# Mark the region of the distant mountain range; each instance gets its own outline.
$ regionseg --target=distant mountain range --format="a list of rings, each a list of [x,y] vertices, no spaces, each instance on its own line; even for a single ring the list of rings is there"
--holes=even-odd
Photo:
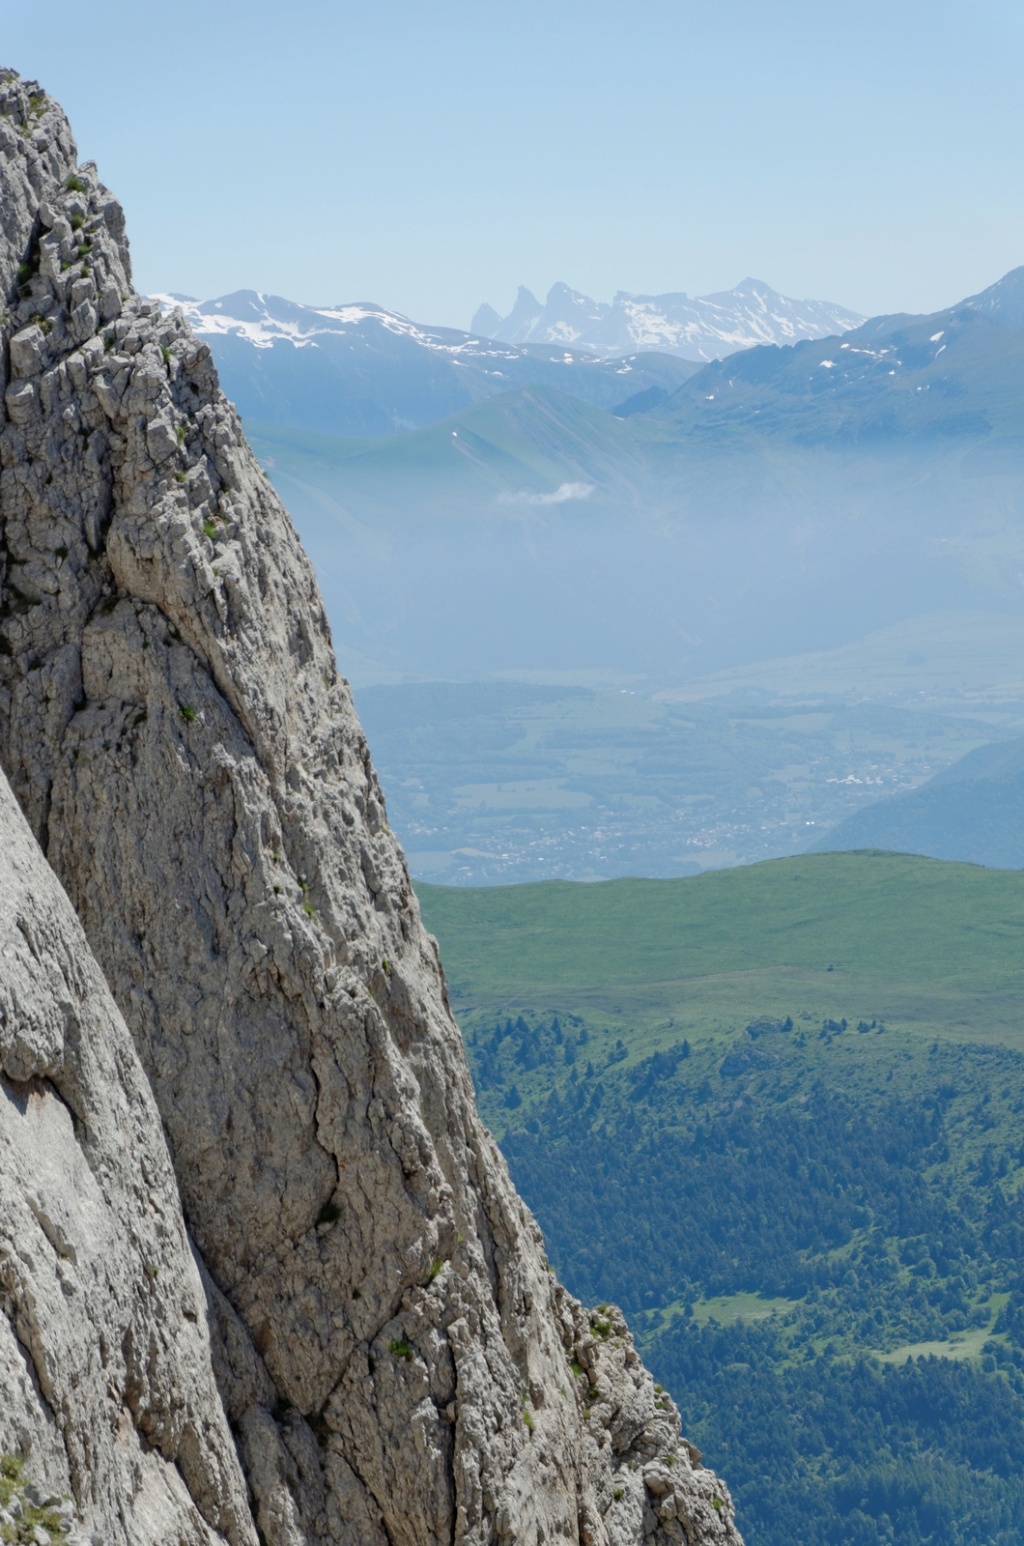
[[[426,327],[370,302],[317,308],[247,290],[204,302],[178,296],[156,297],[166,306],[180,305],[196,331],[210,341],[225,390],[249,421],[364,440],[398,437],[447,421],[498,395],[542,389],[630,420],[639,443],[658,444],[661,463],[668,445],[693,451],[773,444],[863,447],[868,445],[985,442],[981,456],[1015,460],[1024,450],[1024,266],[979,293],[935,314],[882,316],[853,326],[854,314],[813,302],[805,305],[838,314],[833,334],[749,347],[733,334],[734,354],[702,365],[669,353],[643,351],[604,357],[588,346],[496,339],[454,329]],[[568,304],[584,310],[593,303],[558,285]],[[557,459],[557,445],[544,427],[544,453]],[[783,307],[802,307],[748,282]],[[525,305],[514,332],[531,333]],[[798,328],[795,311],[786,322],[792,335]]]
[[[1024,450],[1024,267],[1019,267],[983,291],[940,312],[924,316],[896,315],[873,318],[840,337],[797,343],[789,348],[758,348],[702,368],[669,399],[654,405],[651,417],[662,420],[662,431],[679,440],[736,444],[741,441],[858,446],[888,442],[917,443],[1001,439],[1001,452]]]
[[[932,316],[879,318],[831,338],[754,348],[702,366],[661,353],[606,360],[578,349],[505,344],[454,330],[424,328],[377,306],[309,308],[247,292],[185,307],[210,344],[224,383],[315,557],[336,631],[363,680],[475,671],[635,671],[668,685],[770,657],[828,650],[927,613],[1020,611],[1024,550],[1024,270],[1016,270],[982,293]]]
[[[1024,868],[1024,738],[982,745],[913,791],[866,807],[844,820],[815,845],[813,852],[880,849],[1006,868]]]
[[[583,349],[607,358],[652,350],[703,363],[763,344],[788,344],[842,333],[858,326],[864,318],[831,302],[795,300],[782,295],[759,280],[748,278],[730,291],[699,297],[678,293],[639,296],[620,291],[610,304],[598,302],[560,282],[554,285],[543,303],[521,286],[513,309],[504,319],[487,303],[479,307],[470,327],[478,335],[516,345],[560,345]]]
[[[180,306],[196,332],[211,342],[224,390],[247,419],[344,437],[371,438],[399,435],[439,421],[497,393],[537,384],[608,410],[641,397],[645,406],[664,400],[696,367],[671,355],[635,353],[611,360],[561,345],[509,345],[453,329],[423,326],[371,302],[319,308],[245,290],[205,302],[174,294],[154,297],[167,307]]]

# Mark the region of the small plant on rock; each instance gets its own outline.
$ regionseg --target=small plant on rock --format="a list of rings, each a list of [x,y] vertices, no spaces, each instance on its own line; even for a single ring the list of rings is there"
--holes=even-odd
[[[3,1455],[0,1459],[0,1505],[6,1507],[17,1487],[21,1483],[23,1475],[23,1462],[19,1457],[12,1455]]]

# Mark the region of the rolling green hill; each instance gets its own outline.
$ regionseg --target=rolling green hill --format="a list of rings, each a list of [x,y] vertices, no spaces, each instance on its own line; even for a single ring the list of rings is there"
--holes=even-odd
[[[556,1270],[586,1300],[621,1302],[638,1328],[646,1357],[679,1401],[689,1430],[731,1482],[748,1546],[1018,1546],[1024,1535],[1024,874],[880,853],[822,854],[678,880],[545,885],[470,891],[418,887],[427,924],[437,933],[485,1116],[499,1137],[517,1183],[541,1221]]]
[[[575,1011],[597,1022],[629,1020],[636,1029],[629,1056],[645,1056],[678,1035],[715,1038],[759,1015],[811,1014],[814,1018],[883,1016],[909,1035],[968,1038],[1024,1048],[1024,874],[883,853],[807,855],[675,880],[618,880],[583,886],[563,882],[471,890],[417,886],[428,925],[441,939],[453,1004],[468,1026],[484,1015],[517,1013],[524,1008]]]

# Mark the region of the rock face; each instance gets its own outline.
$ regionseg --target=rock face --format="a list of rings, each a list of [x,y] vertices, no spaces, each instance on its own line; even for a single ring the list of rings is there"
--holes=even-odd
[[[122,213],[89,164],[79,168],[65,116],[37,87],[10,76],[0,87],[0,278],[6,293],[1,484],[0,757],[38,841],[66,889],[134,1040],[163,1120],[189,1229],[205,1264],[216,1379],[237,1440],[257,1526],[268,1545],[438,1546],[442,1543],[737,1541],[727,1492],[680,1436],[676,1407],[655,1389],[616,1311],[587,1314],[552,1277],[539,1234],[478,1114],[433,941],[426,935],[345,683],[338,674],[316,582],[288,518],[248,448],[209,359],[180,314],[165,317],[132,293]]]
[[[203,1286],[186,1238],[175,1181],[152,1095],[129,1035],[72,909],[32,836],[6,782],[0,776],[0,1308],[0,1453],[27,1453],[57,1493],[73,1492],[79,1517],[105,1544],[255,1542],[244,1482],[214,1379]]]

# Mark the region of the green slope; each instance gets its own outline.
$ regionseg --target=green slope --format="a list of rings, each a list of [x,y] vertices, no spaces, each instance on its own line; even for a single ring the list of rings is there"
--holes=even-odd
[[[618,880],[583,886],[560,882],[471,890],[417,886],[426,919],[441,940],[454,1004],[471,1025],[480,1014],[517,1012],[521,1007],[568,1009],[599,1019],[628,1019],[638,1027],[637,1055],[681,1032],[691,1037],[719,1033],[759,1014],[886,1018],[922,1035],[949,1034],[1024,1047],[1024,874],[881,853],[808,855],[676,880]]]
[[[1024,874],[873,852],[811,856],[685,879],[453,891],[418,886],[426,922],[438,935],[484,1115],[498,1135],[518,1186],[539,1217],[556,1270],[585,1300],[620,1302],[629,1312],[651,1367],[678,1398],[687,1429],[731,1482],[747,1546],[1020,1546],[1024,1531]]]
[[[648,477],[645,455],[630,424],[608,412],[545,387],[533,386],[497,395],[435,425],[400,436],[372,442],[344,441],[254,424],[253,439],[261,456],[271,455],[280,471],[326,488],[341,505],[355,515],[401,522],[407,510],[481,513],[489,509],[504,519],[544,507],[544,501],[568,484],[586,485],[589,492],[581,497],[628,496]]]

